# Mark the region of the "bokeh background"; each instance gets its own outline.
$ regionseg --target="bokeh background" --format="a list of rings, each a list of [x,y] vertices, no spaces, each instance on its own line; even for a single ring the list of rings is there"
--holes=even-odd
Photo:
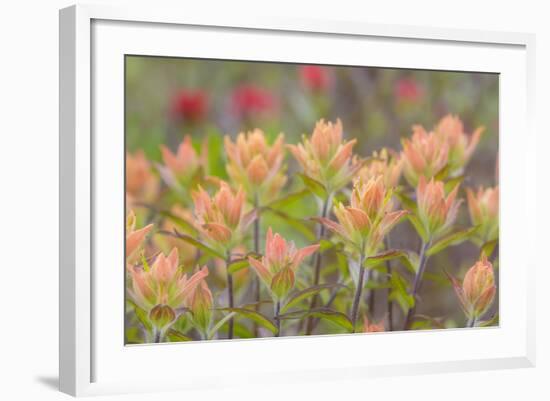
[[[342,119],[346,139],[357,138],[358,142],[353,151],[364,157],[383,147],[389,147],[399,151],[401,138],[410,136],[412,124],[420,124],[429,130],[444,116],[451,113],[459,116],[464,123],[466,132],[470,133],[479,126],[486,127],[481,141],[468,167],[462,187],[496,186],[495,166],[498,155],[498,112],[499,82],[497,74],[346,66],[323,66],[243,61],[207,60],[142,56],[126,56],[125,118],[127,152],[143,150],[150,160],[161,162],[159,144],[166,144],[174,150],[185,134],[191,134],[197,147],[207,137],[210,149],[210,173],[226,179],[222,140],[224,135],[235,136],[240,132],[259,127],[271,138],[284,131],[286,143],[297,143],[303,134],[310,134],[316,121],[322,117],[329,120]],[[445,317],[444,326],[462,325],[463,318],[445,272],[461,277],[479,256],[479,248],[467,242],[435,255],[429,261],[422,290],[424,300],[419,305],[418,313],[436,317]],[[396,236],[392,233],[392,247],[418,250],[419,240],[407,223],[402,223]],[[315,204],[311,199],[294,205],[285,211],[298,217],[315,215]],[[288,225],[266,216],[265,222],[284,234],[296,235]],[[371,314],[383,319],[384,309],[382,296],[374,297]],[[298,170],[297,163],[288,155],[289,186],[300,186],[300,180],[292,180],[292,172]],[[469,222],[466,203],[463,203],[457,225],[468,226]],[[298,236],[295,242],[305,244],[308,240]],[[498,262],[494,263],[498,281]],[[434,321],[425,324],[434,327]]]

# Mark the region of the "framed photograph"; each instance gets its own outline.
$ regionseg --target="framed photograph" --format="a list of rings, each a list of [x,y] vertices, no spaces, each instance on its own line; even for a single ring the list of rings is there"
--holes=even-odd
[[[305,381],[534,366],[534,259],[530,251],[536,211],[528,189],[535,186],[532,123],[534,37],[530,35],[360,23],[230,16],[220,17],[145,9],[114,9],[102,6],[74,6],[60,11],[60,390],[75,395],[195,389],[284,381]]]

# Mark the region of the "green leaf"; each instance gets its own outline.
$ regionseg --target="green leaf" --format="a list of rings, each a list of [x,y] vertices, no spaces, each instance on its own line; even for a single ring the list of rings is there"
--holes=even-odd
[[[481,252],[485,254],[488,258],[491,256],[494,251],[495,248],[498,243],[498,239],[496,239],[484,243],[481,247]]]
[[[417,208],[416,202],[412,199],[406,194],[402,191],[395,191],[394,193],[401,203],[405,208],[411,211],[416,212]]]
[[[227,271],[231,274],[235,273],[249,266],[249,262],[248,259],[249,256],[256,258],[260,257],[260,255],[259,255],[254,252],[249,252],[242,258],[236,259],[232,261],[231,262],[228,266]]]
[[[277,333],[277,328],[267,317],[260,313],[253,310],[246,309],[242,308],[220,308],[219,310],[230,312],[234,312],[240,315],[253,321],[259,325],[267,329],[273,333]]]
[[[478,327],[482,327],[495,326],[499,324],[499,314],[497,313],[495,313],[495,315],[489,319],[487,320],[479,321],[477,324]]]
[[[448,176],[450,168],[449,164],[446,164],[444,167],[435,174],[434,179],[439,181],[443,181]]]
[[[227,176],[225,168],[225,160],[224,153],[223,136],[217,129],[210,127],[208,134],[208,150],[207,161],[208,165],[207,169],[208,174],[223,179],[227,179]]]
[[[307,225],[305,220],[293,217],[283,212],[276,209],[266,208],[266,210],[272,213],[278,217],[284,220],[287,225],[299,232],[307,239],[310,241],[314,241],[316,238],[316,236],[312,229]]]
[[[350,332],[354,331],[353,330],[353,326],[351,322],[348,317],[344,314],[333,310],[328,308],[318,308],[308,311],[300,311],[287,313],[279,316],[280,319],[302,319],[308,317],[313,317],[326,320],[331,322],[341,327]]]
[[[428,242],[428,235],[424,228],[423,224],[421,222],[417,216],[413,214],[408,214],[407,217],[417,232],[424,242]]]
[[[151,323],[149,320],[148,313],[133,303],[132,304],[134,308],[135,314],[140,323],[144,326],[147,331],[151,332],[153,328]]]
[[[266,206],[270,208],[280,208],[288,205],[309,195],[310,195],[310,191],[305,189],[300,191],[295,192],[285,195],[285,196],[273,201],[267,205]]]
[[[189,337],[178,331],[173,329],[169,329],[166,334],[166,336],[169,340],[171,342],[180,342],[191,341],[193,340]]]
[[[392,274],[390,279],[391,289],[389,297],[392,301],[396,301],[399,305],[404,313],[407,313],[410,308],[414,306],[415,301],[413,297],[408,293],[407,282],[398,272],[394,270]]]
[[[453,245],[457,245],[472,237],[472,236],[477,230],[479,226],[475,226],[470,228],[461,230],[451,234],[444,238],[438,241],[427,250],[426,255],[431,256],[438,253],[448,247]]]
[[[323,184],[322,184],[316,180],[304,174],[300,173],[296,174],[301,178],[305,186],[313,193],[318,197],[323,200],[327,198],[328,197],[328,193],[326,189]]]
[[[346,287],[340,284],[325,284],[323,285],[313,286],[300,291],[296,293],[291,297],[290,297],[286,303],[281,309],[281,313],[283,313],[292,307],[298,305],[302,301],[306,299],[311,296],[315,295],[324,290],[339,287]]]
[[[211,254],[209,255],[222,259],[226,259],[223,255],[217,251],[211,248],[207,245],[199,241],[186,234],[181,233],[174,229],[174,232],[164,231],[160,231],[158,232],[166,235],[170,235],[174,237],[182,240],[192,245],[206,253]]]
[[[169,211],[160,211],[159,213],[160,215],[169,219],[179,226],[188,233],[197,234],[197,230],[193,224],[185,219],[175,215]]]
[[[208,339],[211,340],[220,328],[230,319],[235,316],[236,312],[232,312],[226,315],[221,319],[209,330],[208,335]]]
[[[398,258],[404,257],[408,257],[408,253],[403,250],[391,249],[377,255],[367,258],[364,263],[364,268],[371,268],[380,264],[381,263]]]

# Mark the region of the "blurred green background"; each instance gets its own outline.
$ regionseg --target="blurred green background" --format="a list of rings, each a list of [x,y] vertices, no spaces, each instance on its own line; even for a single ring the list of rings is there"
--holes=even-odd
[[[342,119],[346,139],[358,138],[354,151],[364,157],[385,146],[400,150],[402,137],[410,136],[412,124],[420,124],[430,131],[445,114],[456,114],[463,120],[467,134],[482,124],[486,128],[479,145],[467,168],[467,175],[461,187],[495,186],[495,165],[498,154],[498,114],[499,80],[497,74],[337,66],[308,66],[291,64],[135,56],[126,56],[126,142],[129,153],[141,148],[152,161],[160,161],[159,144],[166,144],[174,150],[185,134],[191,134],[197,146],[207,136],[212,146],[220,147],[223,134],[235,137],[237,133],[259,127],[271,138],[284,131],[287,144],[299,142],[302,134],[311,134],[315,122],[322,117],[329,120]],[[432,316],[447,316],[451,319],[446,324],[452,326],[454,318],[460,326],[462,316],[444,270],[460,278],[479,256],[479,249],[471,243],[463,243],[433,257],[429,262],[423,292],[426,302],[422,302],[418,312]],[[417,250],[420,241],[408,224],[401,224],[397,234],[392,234],[392,246]],[[308,200],[285,211],[303,217],[315,214],[315,203]],[[265,224],[271,225],[284,235],[294,228],[266,216]],[[292,173],[299,167],[288,154],[290,187],[300,185],[299,180],[292,180]],[[464,203],[458,219],[458,226],[469,226],[467,207]],[[217,157],[215,174],[225,178],[223,157]],[[311,240],[296,238],[296,232],[289,234],[300,244]],[[377,307],[379,317],[383,317],[382,297]]]
[[[291,64],[135,56],[126,56],[126,130],[128,151],[142,148],[151,159],[159,160],[158,144],[165,143],[175,146],[187,132],[197,140],[209,132],[233,135],[260,126],[270,137],[284,131],[287,142],[297,142],[304,133],[310,134],[316,120],[321,119],[342,119],[346,137],[358,139],[357,153],[366,155],[383,146],[399,149],[401,137],[410,135],[412,124],[421,124],[430,130],[442,116],[451,113],[459,115],[464,122],[467,132],[471,132],[479,125],[485,126],[486,130],[471,167],[476,170],[475,183],[488,184],[492,183],[498,140],[498,75],[494,74],[336,66],[313,67],[313,72],[304,66]],[[175,109],[181,97],[188,113]],[[200,94],[203,100],[196,101]]]

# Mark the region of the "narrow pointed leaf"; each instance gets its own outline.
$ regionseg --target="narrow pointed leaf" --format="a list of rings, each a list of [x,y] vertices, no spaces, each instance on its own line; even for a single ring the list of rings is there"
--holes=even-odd
[[[286,303],[281,309],[281,313],[283,313],[289,309],[297,305],[302,301],[324,290],[339,287],[345,287],[340,284],[326,284],[324,285],[312,286],[296,293],[292,296],[289,299]]]
[[[348,317],[344,314],[340,312],[327,308],[317,308],[309,311],[302,311],[292,312],[280,315],[280,319],[302,319],[308,317],[313,317],[326,320],[331,322],[345,329],[350,332],[353,331],[353,326],[351,322]]]
[[[277,328],[267,317],[260,313],[253,310],[246,309],[242,308],[222,308],[219,310],[230,312],[234,312],[241,316],[249,319],[272,332],[273,333],[277,333]]]
[[[364,263],[364,268],[371,268],[381,263],[391,260],[403,257],[408,257],[408,253],[403,250],[391,249],[377,255],[367,258]]]
[[[472,236],[477,230],[479,226],[475,226],[467,229],[461,230],[451,234],[444,238],[439,240],[433,245],[429,248],[426,254],[429,256],[431,256],[440,252],[448,247],[453,245],[457,245],[463,242],[472,237]]]
[[[210,255],[218,258],[225,259],[225,258],[222,254],[205,244],[200,241],[195,239],[188,235],[181,233],[176,230],[174,232],[164,231],[159,231],[159,233],[172,236],[188,243],[192,245],[206,253]]]
[[[195,235],[197,234],[197,230],[195,226],[190,222],[183,218],[174,214],[169,211],[160,211],[159,214],[168,219],[179,226],[184,230]]]
[[[231,312],[218,321],[210,330],[208,334],[208,338],[209,340],[213,339],[218,330],[230,319],[235,316],[236,312]]]
[[[169,340],[171,342],[180,342],[191,341],[193,340],[189,337],[178,331],[173,329],[169,329],[166,334],[166,336]]]
[[[495,248],[498,243],[498,239],[496,239],[484,243],[481,248],[481,252],[485,254],[489,259]]]
[[[300,174],[297,174],[302,180],[305,186],[313,193],[320,198],[324,200],[328,197],[328,194],[326,189],[323,184],[322,184],[316,180],[304,174],[298,173]]]
[[[266,206],[272,208],[280,208],[288,205],[305,197],[310,195],[310,191],[305,189],[300,191],[299,191],[288,194],[278,199],[273,201]]]
[[[412,214],[408,214],[407,217],[421,238],[426,242],[428,241],[428,236],[422,224],[418,218],[418,217]]]

